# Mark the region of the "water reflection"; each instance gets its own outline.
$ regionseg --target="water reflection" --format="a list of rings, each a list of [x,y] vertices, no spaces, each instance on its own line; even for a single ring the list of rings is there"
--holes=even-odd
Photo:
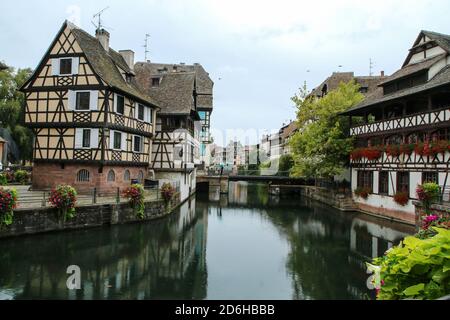
[[[28,299],[32,298],[81,299],[361,299],[374,296],[366,287],[365,261],[396,243],[405,235],[414,232],[414,228],[359,214],[341,213],[331,208],[302,199],[270,197],[265,184],[230,183],[230,193],[222,196],[219,191],[203,194],[182,206],[179,213],[167,219],[149,223],[118,226],[64,233],[57,233],[10,239],[0,241],[0,298]],[[70,291],[66,288],[66,267],[72,264],[79,265],[82,271],[82,290]]]
[[[3,294],[3,298],[27,299],[32,298],[81,299],[164,299],[168,298],[201,299],[206,298],[207,277],[205,259],[207,224],[207,211],[197,210],[195,200],[182,206],[179,214],[169,219],[146,224],[141,224],[118,226],[74,232],[50,234],[0,241],[0,290]],[[66,287],[66,267],[73,264],[78,265],[82,272],[82,290],[69,291]]]

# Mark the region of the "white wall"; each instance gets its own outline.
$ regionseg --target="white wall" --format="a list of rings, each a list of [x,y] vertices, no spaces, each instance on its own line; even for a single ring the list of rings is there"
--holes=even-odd
[[[159,181],[160,186],[167,182],[174,183],[178,182],[180,187],[180,197],[182,202],[190,197],[189,191],[194,192],[196,187],[196,168],[191,173],[175,172],[156,172],[156,177]],[[186,179],[185,177],[186,174]]]

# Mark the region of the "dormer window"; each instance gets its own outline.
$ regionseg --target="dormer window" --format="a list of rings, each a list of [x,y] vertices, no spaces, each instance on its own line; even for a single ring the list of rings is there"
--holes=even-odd
[[[126,74],[125,77],[125,79],[127,83],[131,83],[132,79],[132,75],[130,74]]]
[[[153,78],[151,79],[152,81],[152,87],[158,87],[160,83],[160,82],[159,78]]]

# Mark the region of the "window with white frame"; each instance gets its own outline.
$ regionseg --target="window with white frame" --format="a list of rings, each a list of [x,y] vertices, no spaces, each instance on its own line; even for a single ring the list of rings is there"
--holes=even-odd
[[[123,132],[112,130],[110,132],[110,149],[117,150],[127,150],[127,134]]]
[[[55,76],[62,76],[77,75],[79,71],[79,57],[65,57],[63,58],[56,58],[52,59],[52,75]]]
[[[95,128],[76,128],[75,135],[75,148],[78,149],[83,149],[98,148],[99,138],[99,129]]]
[[[121,95],[116,94],[115,97],[115,112],[119,114],[123,115],[125,110],[125,97]]]
[[[90,91],[84,90],[80,91],[68,90],[67,96],[68,100],[68,106],[69,110],[72,110],[77,112],[81,112],[92,111],[97,110],[98,102],[98,91]]]
[[[143,150],[143,137],[135,135],[134,137],[133,146],[133,151],[136,152],[142,152]]]
[[[138,104],[137,117],[139,120],[144,121],[145,117],[145,115],[146,107],[144,105],[140,104]]]

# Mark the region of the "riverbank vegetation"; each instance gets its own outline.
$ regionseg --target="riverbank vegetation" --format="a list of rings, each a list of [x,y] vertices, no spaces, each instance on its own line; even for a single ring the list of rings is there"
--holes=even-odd
[[[327,178],[342,173],[348,162],[348,156],[352,149],[353,145],[353,139],[347,135],[350,125],[348,117],[343,117],[339,114],[356,105],[363,100],[363,96],[359,91],[359,85],[352,81],[345,83],[341,83],[337,89],[332,91],[320,98],[308,95],[306,87],[301,88],[299,93],[295,95],[292,99],[297,108],[297,121],[299,129],[297,133],[291,139],[290,144],[294,160],[294,164],[292,170],[292,176],[299,177],[306,177],[310,178],[321,177]]]
[[[377,291],[377,299],[382,300],[415,299],[437,299],[446,295],[450,294],[450,217],[448,213],[441,215],[431,212],[431,204],[437,201],[439,197],[439,186],[435,183],[427,183],[418,186],[416,190],[417,196],[424,206],[425,214],[421,219],[422,224],[420,230],[416,235],[407,237],[397,246],[390,249],[381,257],[374,259],[372,264],[368,264],[368,269],[375,272],[374,278],[374,284]]]

